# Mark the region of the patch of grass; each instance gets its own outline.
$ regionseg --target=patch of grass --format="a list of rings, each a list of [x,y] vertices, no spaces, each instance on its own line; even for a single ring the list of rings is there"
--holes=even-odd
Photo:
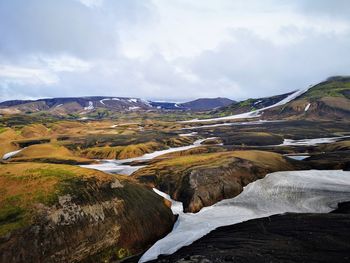
[[[315,100],[319,99],[323,97],[346,97],[343,92],[350,91],[350,81],[345,82],[341,81],[326,81],[315,86],[310,89],[304,94],[300,97],[302,98],[306,98],[310,99]]]
[[[29,162],[33,161],[37,162],[54,163],[77,164],[87,163],[91,163],[91,160],[86,159],[74,156],[73,153],[66,148],[55,143],[48,144],[42,144],[32,145],[24,149],[14,157],[9,160],[11,162]]]
[[[7,130],[9,129],[6,127],[0,127],[0,134],[6,131]]]
[[[112,180],[115,176],[109,175],[98,171],[67,165],[41,164],[37,163],[19,163],[15,164],[0,164],[0,235],[4,235],[13,230],[27,225],[31,223],[32,218],[36,211],[34,204],[39,203],[49,206],[56,204],[59,196],[64,195],[68,193],[79,196],[83,196],[85,181],[94,178],[98,178],[101,182],[105,180]]]

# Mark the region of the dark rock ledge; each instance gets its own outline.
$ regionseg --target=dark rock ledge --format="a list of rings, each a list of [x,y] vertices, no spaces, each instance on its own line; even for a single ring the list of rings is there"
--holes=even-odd
[[[328,214],[300,214],[290,213],[252,220],[238,224],[229,226],[221,227],[217,229],[190,245],[182,248],[174,254],[167,256],[162,256],[151,262],[199,263],[222,262],[240,262],[244,263],[255,262],[350,262],[350,202],[339,204],[339,208]]]

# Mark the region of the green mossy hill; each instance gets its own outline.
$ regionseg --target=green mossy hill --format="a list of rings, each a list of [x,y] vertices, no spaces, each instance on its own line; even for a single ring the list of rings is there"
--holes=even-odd
[[[256,146],[273,145],[278,145],[282,143],[283,143],[283,137],[279,135],[274,134],[265,132],[241,132],[235,134],[226,136],[222,136],[222,140],[224,145],[245,145],[249,146],[252,145]]]
[[[349,120],[350,112],[350,77],[332,77],[323,82],[313,86],[306,92],[297,98],[285,105],[270,109],[264,112],[263,118],[305,119],[324,120]]]
[[[285,159],[282,155],[270,152],[256,151],[235,151],[231,152],[224,152],[197,154],[177,157],[170,159],[161,160],[137,171],[131,176],[141,182],[157,188],[169,194],[172,198],[183,202],[185,211],[192,212],[198,212],[202,207],[211,205],[225,198],[231,198],[237,195],[242,191],[244,186],[253,181],[264,177],[267,173],[284,170],[294,170],[298,168],[295,162]]]
[[[304,98],[308,99],[312,101],[317,100],[321,98],[328,97],[344,97],[350,99],[350,77],[332,77],[323,82],[322,82],[314,86],[301,96],[300,97],[301,99]]]
[[[24,149],[9,160],[11,162],[42,162],[47,163],[68,164],[88,164],[94,161],[88,159],[74,156],[73,153],[63,146],[58,145],[53,143],[51,144],[45,143],[47,144],[38,144],[32,145]]]
[[[116,143],[108,143],[109,145],[103,147],[101,142],[98,143],[102,146],[94,147],[89,147],[85,149],[79,151],[81,156],[88,158],[95,159],[124,159],[138,157],[143,155],[147,153],[151,153],[158,150],[162,150],[166,149],[170,147],[178,147],[186,145],[192,144],[194,140],[193,138],[185,137],[180,137],[158,138],[156,137],[155,139],[141,143],[125,145],[124,146],[125,142],[122,142],[123,145],[113,145]]]
[[[92,258],[97,262],[116,260],[122,257],[141,252],[170,231],[174,222],[174,217],[167,203],[150,189],[140,185],[132,180],[122,176],[107,174],[94,170],[67,165],[28,163],[19,163],[15,164],[0,164],[0,262],[31,262],[87,262]]]
[[[81,152],[82,156],[93,159],[124,159],[136,157],[144,155],[144,154],[153,152],[160,149],[164,148],[164,146],[158,143],[154,142],[147,143],[139,144],[124,146],[118,146],[112,147],[108,146],[102,147],[95,147],[86,149]]]
[[[263,108],[269,106],[270,106],[280,101],[292,93],[285,93],[287,94],[283,94],[269,97],[254,99],[250,98],[246,100],[236,103],[234,103],[228,106],[219,108],[219,109],[212,111],[211,114],[218,117],[230,115],[243,113],[252,111]]]
[[[21,130],[21,135],[25,138],[29,138],[44,137],[49,136],[50,132],[48,128],[41,124],[32,124],[30,125],[24,126]]]

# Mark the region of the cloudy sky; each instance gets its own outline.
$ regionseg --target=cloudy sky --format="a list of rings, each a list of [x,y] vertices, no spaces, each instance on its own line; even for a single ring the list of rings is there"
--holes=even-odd
[[[0,100],[47,97],[101,95],[139,97],[150,99],[180,101],[201,97],[228,97],[234,99],[272,95],[306,87],[333,75],[350,75],[350,1],[344,0],[147,0],[0,0]]]

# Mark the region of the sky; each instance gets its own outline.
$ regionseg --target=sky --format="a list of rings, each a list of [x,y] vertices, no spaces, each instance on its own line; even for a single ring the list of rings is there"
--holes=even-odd
[[[350,1],[344,0],[146,0],[0,0],[0,101],[15,99],[33,99],[47,97],[87,96],[98,95],[133,97],[157,100],[184,101],[202,97],[226,97],[237,100],[251,97],[255,98],[279,94],[307,87],[335,75],[350,75]]]

